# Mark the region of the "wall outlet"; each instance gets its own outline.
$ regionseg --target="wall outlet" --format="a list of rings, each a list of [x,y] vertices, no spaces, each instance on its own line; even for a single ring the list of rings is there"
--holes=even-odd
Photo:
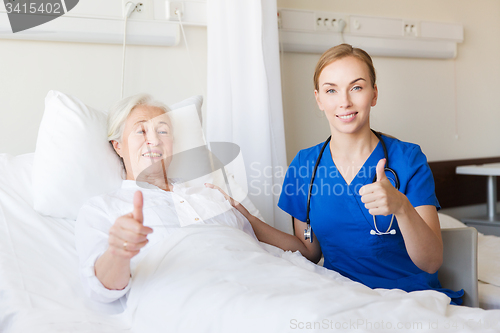
[[[154,19],[153,0],[122,0],[122,15],[124,15],[125,11],[125,6],[127,2],[131,2],[135,3],[135,8],[133,12],[131,13],[130,18],[135,19],[140,19],[147,20]]]
[[[134,7],[137,5],[138,1],[130,0],[122,0],[122,17],[126,16],[125,15],[127,2],[128,3],[130,2],[135,4]],[[135,12],[135,7],[134,10],[131,14],[130,17],[134,16]]]
[[[341,14],[329,12],[315,12],[315,30],[318,31],[346,32],[348,24],[348,16]]]
[[[181,17],[183,22],[188,25],[193,25],[206,26],[207,22],[207,6],[206,1],[197,0],[189,1],[188,0],[182,1],[154,0],[152,0],[154,7],[153,14],[154,20],[165,20],[178,22],[178,16],[175,14],[176,10],[180,9],[182,13]]]
[[[129,2],[133,3],[135,8],[134,9],[130,16],[131,19],[132,17],[136,18],[143,12],[145,7],[143,1],[141,0],[122,0],[122,16],[123,18],[125,14],[126,4]]]
[[[165,7],[166,11],[166,19],[169,20],[176,21],[178,20],[177,11],[180,11],[181,15],[181,17],[183,17],[184,11],[184,2],[182,1],[166,1]]]
[[[420,35],[419,32],[419,25],[417,21],[404,21],[403,24],[403,35],[406,37],[417,37]]]

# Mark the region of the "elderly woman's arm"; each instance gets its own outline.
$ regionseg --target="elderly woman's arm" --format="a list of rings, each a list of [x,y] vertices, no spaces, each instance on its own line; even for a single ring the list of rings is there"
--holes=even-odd
[[[132,213],[116,218],[118,211],[110,207],[106,196],[95,197],[88,201],[80,210],[75,227],[76,248],[79,256],[80,266],[79,270],[83,288],[86,294],[93,300],[105,303],[113,302],[126,294],[130,287],[128,283],[130,279],[130,259],[139,252],[140,247],[146,244],[144,235],[138,237],[143,239],[142,244],[128,237],[133,234],[125,232],[122,239],[119,235],[123,233],[123,229],[127,229],[127,225],[136,225],[136,230],[142,230],[142,234],[152,233],[152,229],[142,226],[142,200],[141,193],[135,193],[136,199]],[[127,242],[126,249],[124,249],[124,242]],[[123,223],[127,224],[121,227]]]
[[[130,268],[130,261],[148,242],[147,235],[153,231],[151,228],[143,226],[143,215],[142,211],[143,205],[143,199],[141,191],[137,191],[134,196],[134,207],[133,212],[120,217],[115,222],[109,231],[108,244],[108,249],[98,259],[95,264],[95,275],[106,288],[112,290],[120,290],[125,288],[128,284],[131,275]]]
[[[251,215],[245,207],[225,193],[221,188],[213,184],[205,183],[205,186],[219,191],[230,203],[233,207],[239,211],[242,215],[248,219],[259,241],[278,247],[286,251],[300,251],[301,254],[309,260],[315,263],[319,262],[322,254],[318,241],[311,242],[293,235],[288,234],[268,225],[255,216]],[[306,223],[299,220],[295,219],[295,232],[298,234],[307,227]],[[316,239],[314,234],[313,237]]]
[[[130,267],[130,259],[121,257],[114,255],[109,249],[96,261],[95,268],[95,274],[104,287],[111,290],[121,290],[127,287],[131,276]]]

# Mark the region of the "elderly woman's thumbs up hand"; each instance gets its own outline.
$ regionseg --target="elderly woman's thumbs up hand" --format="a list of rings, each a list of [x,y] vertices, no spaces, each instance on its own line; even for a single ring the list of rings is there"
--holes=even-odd
[[[118,218],[110,229],[108,238],[109,248],[112,254],[124,258],[130,259],[139,253],[141,248],[143,248],[148,242],[147,235],[153,232],[152,229],[143,225],[143,197],[141,191],[135,191],[133,203],[134,205],[132,212]]]

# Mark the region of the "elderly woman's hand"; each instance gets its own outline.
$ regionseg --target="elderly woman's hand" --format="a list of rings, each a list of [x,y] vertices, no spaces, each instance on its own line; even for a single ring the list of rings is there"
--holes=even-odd
[[[130,259],[139,253],[141,248],[148,244],[147,235],[153,232],[151,228],[143,226],[143,199],[142,192],[138,191],[134,194],[134,205],[133,212],[117,218],[114,224],[110,229],[108,239],[109,247],[97,260],[95,264],[95,272],[96,276],[107,289],[114,290],[119,290],[123,289],[128,285],[131,274],[130,267]]]
[[[153,232],[152,229],[143,225],[143,197],[141,191],[135,192],[133,201],[134,205],[133,212],[122,216],[116,219],[114,225],[110,228],[108,240],[110,252],[114,255],[123,258],[130,259],[139,253],[141,248],[143,248],[148,242],[147,235]]]
[[[248,211],[241,203],[237,201],[232,198],[221,189],[220,187],[210,183],[205,183],[204,185],[209,188],[217,190],[229,201],[231,205],[235,208],[244,216],[248,219],[252,216]]]

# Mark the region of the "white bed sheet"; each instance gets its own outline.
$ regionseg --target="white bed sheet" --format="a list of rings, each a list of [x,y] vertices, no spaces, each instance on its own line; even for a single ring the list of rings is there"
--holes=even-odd
[[[478,280],[479,303],[479,307],[486,310],[493,309],[500,309],[500,287],[487,283]]]
[[[490,235],[486,235],[479,233],[478,236],[478,278],[480,281],[494,285],[500,288],[500,237]]]
[[[34,211],[31,191],[31,168],[34,154],[21,155],[16,157],[3,154],[0,158],[0,331],[5,332],[18,321],[24,321],[36,312],[42,314],[39,310],[57,313],[76,313],[82,318],[89,314],[108,313],[117,313],[124,310],[118,302],[106,305],[90,301],[83,293],[78,275],[78,264],[74,241],[74,221],[42,216]]]
[[[28,332],[149,332],[157,331],[208,332],[294,332],[293,318],[305,325],[327,319],[346,326],[354,321],[363,320],[356,328],[360,331],[381,331],[380,322],[402,323],[421,322],[423,326],[406,330],[420,331],[436,322],[439,328],[446,329],[447,325],[456,325],[466,331],[484,331],[484,323],[500,330],[500,311],[486,311],[448,305],[449,299],[443,294],[431,291],[408,293],[398,290],[372,290],[360,284],[347,280],[336,273],[310,263],[297,253],[286,253],[272,247],[265,247],[275,255],[268,253],[256,243],[251,242],[243,232],[226,228],[198,229],[184,229],[179,234],[176,247],[171,243],[162,244],[158,251],[152,252],[140,266],[144,268],[134,274],[129,306],[123,313],[120,303],[98,304],[87,299],[80,286],[77,257],[74,245],[74,221],[41,216],[33,210],[30,189],[30,168],[33,155],[29,154],[16,157],[0,154],[0,331],[7,333]],[[197,256],[190,252],[196,245],[203,255]],[[218,265],[205,265],[211,255]],[[379,324],[378,328],[366,326],[368,322]],[[201,232],[209,232],[210,237],[204,237]],[[168,283],[164,283],[165,279],[173,279]]]

